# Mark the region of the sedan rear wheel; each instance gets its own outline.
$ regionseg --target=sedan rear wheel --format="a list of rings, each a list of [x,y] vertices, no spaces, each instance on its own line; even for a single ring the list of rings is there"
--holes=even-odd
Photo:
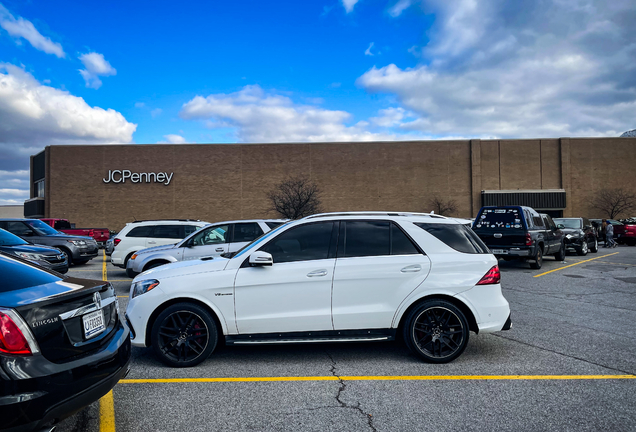
[[[154,352],[164,364],[174,367],[189,367],[197,365],[209,357],[217,345],[218,339],[218,333],[216,325],[213,319],[205,309],[195,304],[187,303],[179,303],[169,307],[158,316],[152,328],[151,340]]]
[[[577,249],[577,254],[580,256],[584,256],[588,254],[588,246],[587,241],[584,241],[579,249]]]
[[[467,345],[469,337],[468,322],[461,310],[451,303],[441,300],[430,300],[424,302],[410,312],[406,320],[403,332],[404,339],[409,349],[426,361],[432,363],[446,363],[455,359],[463,352]]]

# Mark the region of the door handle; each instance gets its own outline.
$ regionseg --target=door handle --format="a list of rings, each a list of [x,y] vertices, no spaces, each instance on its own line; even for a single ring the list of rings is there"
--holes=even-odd
[[[224,250],[224,248],[220,247],[219,247],[214,250],[217,252],[223,252]]]
[[[156,244],[156,242],[154,241],[148,241],[148,244]]]
[[[326,276],[328,272],[327,271],[326,269],[319,269],[321,270],[316,270],[311,272],[307,274],[307,277],[317,277]]]
[[[407,266],[401,269],[402,274],[403,273],[414,272],[418,272],[422,269],[421,265],[417,264],[415,265],[413,265]]]

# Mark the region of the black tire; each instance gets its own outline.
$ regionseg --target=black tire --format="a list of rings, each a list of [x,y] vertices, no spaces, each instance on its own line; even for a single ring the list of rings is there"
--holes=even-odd
[[[66,257],[69,268],[73,263],[72,253],[67,249],[63,248],[59,248]]]
[[[469,329],[468,322],[461,310],[451,303],[443,300],[427,300],[415,307],[407,316],[403,330],[403,339],[410,350],[428,363],[449,363],[463,353],[467,345],[469,337]]]
[[[89,260],[82,260],[80,261],[74,261],[74,264],[77,265],[82,265],[87,264]]]
[[[146,266],[143,270],[144,271],[145,271],[164,265],[169,263],[165,261],[154,261],[147,265]]]
[[[543,257],[543,252],[541,247],[537,247],[537,251],[533,259],[529,264],[531,269],[539,269],[542,267]]]
[[[133,273],[132,269],[126,268],[126,274],[129,278],[133,278],[138,274],[134,272]]]
[[[593,246],[589,248],[590,252],[595,253],[599,252],[598,251],[598,239],[595,237]]]
[[[565,245],[562,243],[559,250],[554,256],[555,256],[555,260],[560,261],[564,261],[566,256]]]
[[[580,256],[585,256],[587,255],[589,250],[588,248],[587,241],[584,241],[581,247],[576,249],[577,254]]]
[[[200,306],[190,303],[179,303],[170,306],[160,313],[152,326],[151,343],[156,356],[165,364],[172,367],[192,367],[206,360],[216,347],[218,342],[218,331],[216,323],[208,311]]]

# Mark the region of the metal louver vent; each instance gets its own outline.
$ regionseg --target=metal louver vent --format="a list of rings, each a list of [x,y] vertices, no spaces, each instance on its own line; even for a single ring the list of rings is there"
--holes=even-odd
[[[564,209],[566,206],[566,195],[565,190],[561,189],[555,190],[490,190],[482,191],[482,206],[509,206],[513,205],[526,206],[542,210],[553,210]]]

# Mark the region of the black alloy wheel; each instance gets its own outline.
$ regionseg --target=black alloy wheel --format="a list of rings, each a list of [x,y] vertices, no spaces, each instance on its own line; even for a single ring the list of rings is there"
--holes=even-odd
[[[218,332],[216,324],[208,311],[197,305],[189,303],[180,303],[171,306],[164,310],[157,318],[152,329],[151,339],[153,350],[162,362],[169,366],[176,367],[192,367],[207,359],[217,345],[218,339]]]
[[[443,300],[429,300],[424,302],[410,312],[405,322],[403,330],[403,336],[407,346],[411,351],[430,363],[447,363],[455,359],[463,352],[467,345],[469,337],[469,331],[468,322],[461,310],[451,303]]]
[[[536,254],[533,260],[534,261],[530,261],[530,267],[533,269],[539,269],[542,267],[543,257],[543,253],[542,248],[538,246]]]
[[[576,250],[577,254],[580,256],[584,256],[588,254],[589,248],[588,250],[588,245],[586,240],[585,239],[582,243],[581,247]]]
[[[595,253],[599,252],[598,251],[598,240],[595,236],[594,238],[594,243],[592,247],[589,248],[590,252]]]

